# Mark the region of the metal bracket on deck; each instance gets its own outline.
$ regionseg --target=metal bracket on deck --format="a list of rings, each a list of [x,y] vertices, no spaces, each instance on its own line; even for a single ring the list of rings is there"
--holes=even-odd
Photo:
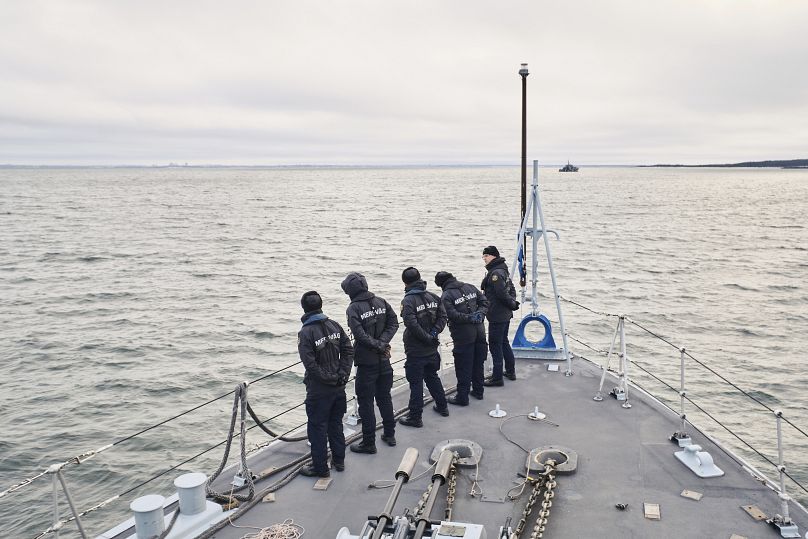
[[[786,538],[791,538],[800,539],[801,537],[798,527],[790,518],[785,518],[778,514],[773,519],[767,520],[768,523],[777,528],[780,532],[781,537]]]

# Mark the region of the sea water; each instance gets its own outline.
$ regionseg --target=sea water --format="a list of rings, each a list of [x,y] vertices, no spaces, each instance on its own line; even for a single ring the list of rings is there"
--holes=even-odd
[[[433,275],[441,269],[476,285],[483,278],[482,248],[493,243],[512,264],[519,217],[519,169],[514,167],[436,168],[318,168],[280,169],[154,168],[110,169],[2,169],[0,179],[0,491],[60,461],[122,439],[275,370],[296,363],[301,293],[314,288],[322,294],[325,312],[342,323],[348,301],[339,283],[350,270],[364,273],[372,290],[397,306],[402,295],[401,270],[415,264],[434,291]],[[808,171],[771,169],[585,168],[573,175],[541,168],[540,190],[547,226],[561,235],[550,241],[560,294],[597,312],[627,315],[641,326],[626,324],[630,358],[671,386],[679,387],[679,346],[806,431],[808,322]],[[64,473],[80,511],[126,491],[221,442],[226,434],[232,406],[229,396],[137,436]],[[688,396],[771,460],[776,460],[774,415],[695,363],[688,360]],[[0,537],[32,537],[49,526],[52,515],[49,475],[0,499]],[[219,446],[83,518],[89,532],[99,533],[127,517],[129,501],[144,493],[171,493],[171,480],[182,471],[212,472],[223,455]],[[561,302],[573,352],[601,363],[610,343],[616,320]],[[299,365],[250,387],[250,400],[260,417],[270,417],[303,402],[302,369]],[[784,430],[789,473],[808,486],[808,441],[788,425]],[[773,468],[721,426],[689,408],[688,416],[773,477]],[[557,322],[544,249],[540,244],[540,309]],[[644,387],[677,408],[677,394],[636,367],[630,374]],[[279,431],[303,423],[306,416],[300,406],[271,422]],[[393,361],[403,358],[399,333],[393,343]],[[255,428],[247,440],[256,444],[268,439]],[[74,524],[68,524],[61,537],[75,536]],[[805,493],[791,483],[789,489],[805,501]],[[643,327],[667,339],[674,347],[652,336]],[[450,361],[450,346],[444,342],[443,358]],[[70,514],[62,496],[61,515]]]

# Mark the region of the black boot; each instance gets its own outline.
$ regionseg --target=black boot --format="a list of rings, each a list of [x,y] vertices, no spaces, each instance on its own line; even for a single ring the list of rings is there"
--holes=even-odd
[[[486,387],[499,387],[504,386],[504,382],[501,378],[497,380],[494,379],[486,380],[482,384]]]
[[[415,417],[407,415],[398,420],[401,425],[417,428],[423,427],[423,423],[421,417]]]
[[[467,397],[465,400],[461,398],[457,395],[453,395],[455,396],[448,397],[447,400],[448,403],[453,405],[462,406],[468,406],[469,403]]]
[[[350,450],[353,452],[358,453],[375,454],[377,451],[375,444],[375,442],[371,443],[366,443],[364,440],[350,445]]]
[[[436,405],[433,405],[433,410],[439,414],[444,417],[448,417],[450,415],[449,412],[448,407],[440,408]]]
[[[386,436],[388,435],[381,435],[381,440],[387,444],[387,445],[392,447],[396,446],[396,440],[394,435]]]
[[[311,477],[330,477],[330,472],[327,468],[324,472],[319,472],[315,469],[313,465],[305,465],[300,470],[300,474],[304,476]]]

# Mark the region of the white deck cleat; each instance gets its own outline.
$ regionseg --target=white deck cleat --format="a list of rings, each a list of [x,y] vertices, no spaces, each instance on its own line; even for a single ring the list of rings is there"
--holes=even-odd
[[[677,459],[678,459],[689,468],[698,476],[703,478],[724,476],[724,472],[714,464],[713,460],[709,453],[701,450],[701,445],[692,444],[687,446],[681,451],[674,453]]]

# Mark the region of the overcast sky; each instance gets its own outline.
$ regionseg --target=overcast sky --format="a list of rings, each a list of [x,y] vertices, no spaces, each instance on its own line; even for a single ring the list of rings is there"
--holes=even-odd
[[[520,62],[528,62],[528,155],[545,163],[614,164],[729,162],[745,160],[808,158],[808,2],[802,0],[548,1],[441,0],[303,1],[69,1],[3,0],[0,9],[0,164],[149,164],[173,162],[196,164],[518,164],[520,156],[521,84],[518,72]]]

